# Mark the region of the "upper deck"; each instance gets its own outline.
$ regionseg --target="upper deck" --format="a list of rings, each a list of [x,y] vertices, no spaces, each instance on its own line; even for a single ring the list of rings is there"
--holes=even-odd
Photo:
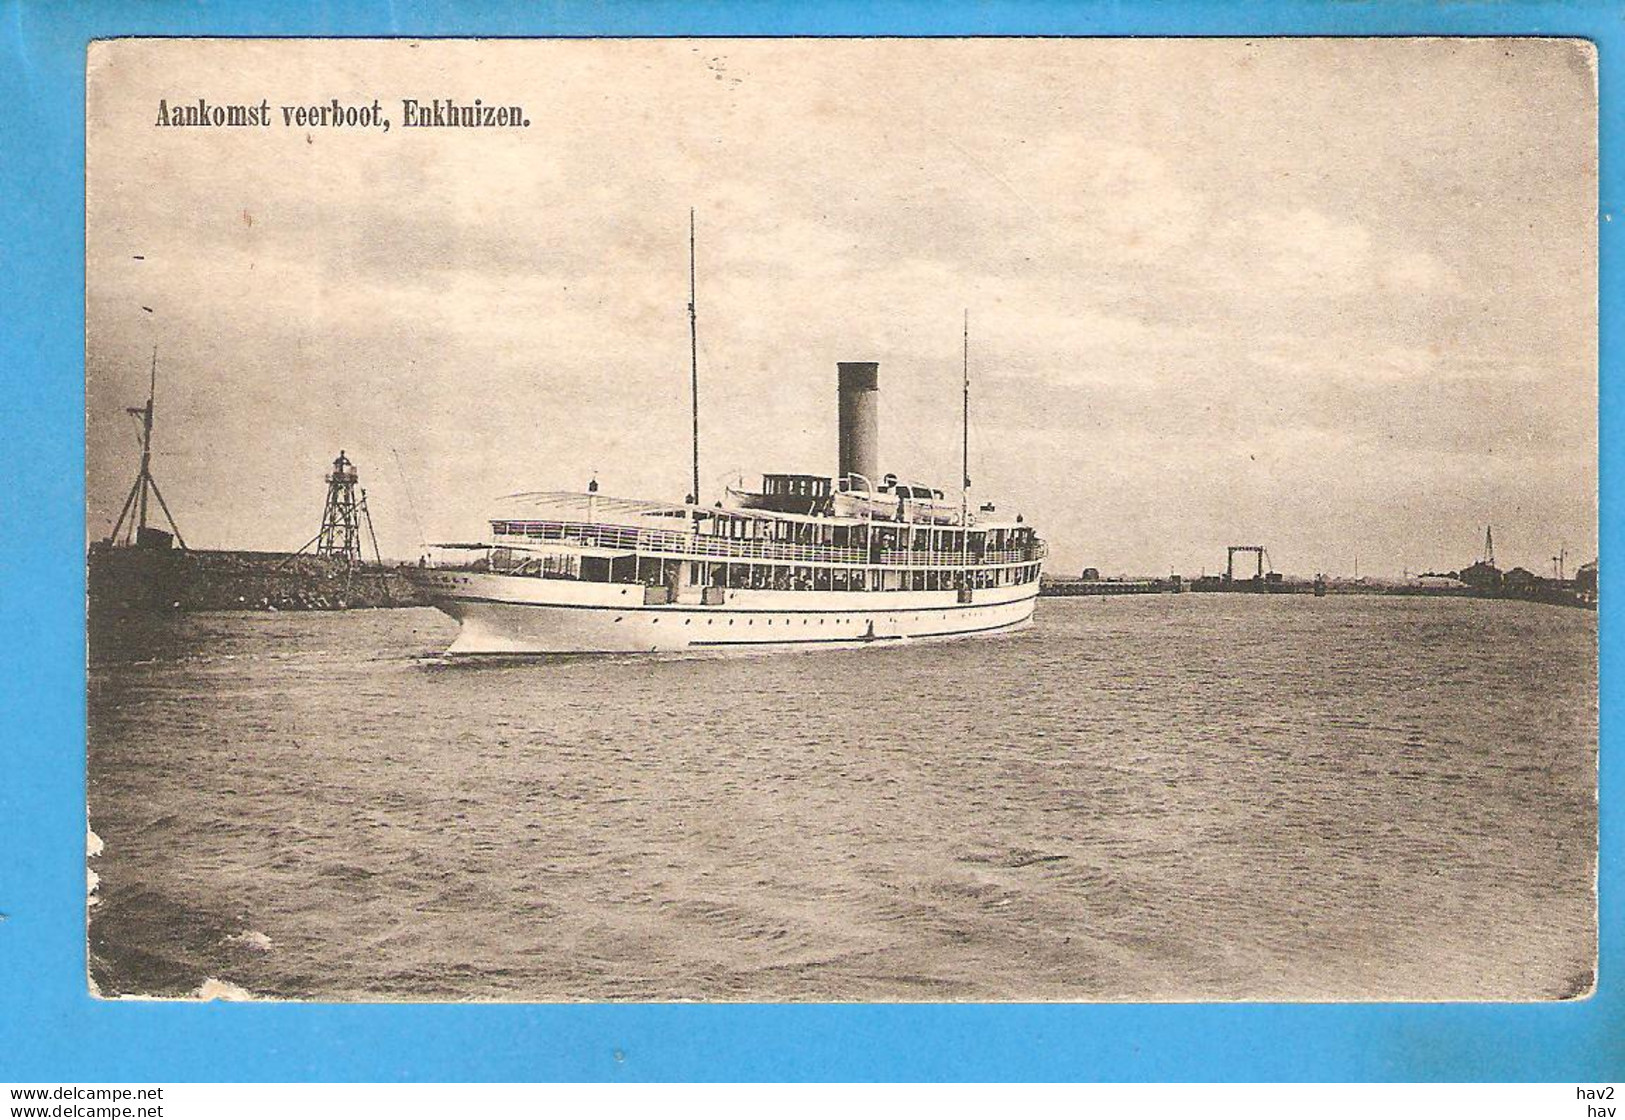
[[[988,567],[1032,563],[1046,556],[1045,543],[1019,517],[1013,521],[973,520],[969,528],[858,517],[798,514],[770,510],[710,508],[613,498],[591,493],[552,492],[511,496],[507,515],[489,522],[499,547],[545,548],[549,543],[616,554],[686,559],[915,568]]]

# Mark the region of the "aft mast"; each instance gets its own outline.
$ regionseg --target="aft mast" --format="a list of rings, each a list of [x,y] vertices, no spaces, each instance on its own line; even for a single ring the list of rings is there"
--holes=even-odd
[[[691,340],[692,472],[692,488],[690,498],[691,503],[697,507],[700,502],[699,437],[697,340],[696,270],[695,259],[695,211],[691,207],[690,222],[690,298],[688,306]]]
[[[963,342],[963,377],[961,509],[962,564],[968,566],[969,532],[970,528],[968,513],[970,481],[968,463],[968,439],[970,388],[968,357],[968,308],[964,313]]]

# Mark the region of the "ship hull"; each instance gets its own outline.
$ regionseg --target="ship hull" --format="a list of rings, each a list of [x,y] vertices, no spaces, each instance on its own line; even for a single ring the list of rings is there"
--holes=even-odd
[[[1031,623],[1038,583],[975,590],[970,603],[960,603],[956,592],[808,592],[729,589],[721,603],[703,604],[696,588],[693,601],[647,604],[642,585],[600,584],[438,570],[416,573],[414,581],[436,607],[460,621],[459,633],[446,653],[453,655],[487,655],[694,652],[780,648],[858,648],[1016,632]]]

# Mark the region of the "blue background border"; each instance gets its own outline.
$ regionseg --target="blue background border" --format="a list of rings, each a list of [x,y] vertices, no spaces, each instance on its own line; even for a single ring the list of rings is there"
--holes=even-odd
[[[121,35],[1011,35],[1530,34],[1587,36],[1598,44],[1601,64],[1602,370],[1619,356],[1619,149],[1624,129],[1616,81],[1625,20],[1617,4],[1214,3],[898,2],[592,4],[258,3],[4,2],[0,11],[0,435],[0,743],[0,1081],[751,1079],[932,1080],[1605,1080],[1625,1077],[1625,985],[1621,985],[1620,776],[1611,738],[1618,707],[1619,530],[1616,523],[1620,380],[1605,374],[1601,384],[1603,641],[1601,983],[1593,999],[1557,1005],[927,1006],[375,1006],[98,1003],[85,994],[83,938],[83,154],[85,46],[91,38]]]

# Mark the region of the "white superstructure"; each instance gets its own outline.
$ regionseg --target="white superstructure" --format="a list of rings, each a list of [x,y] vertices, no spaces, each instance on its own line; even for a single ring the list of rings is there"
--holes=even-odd
[[[610,498],[588,492],[514,495],[501,518],[491,520],[491,542],[445,548],[413,576],[434,604],[462,623],[453,654],[609,653],[795,646],[850,646],[1014,631],[1030,622],[1045,548],[1028,525],[987,519],[959,525],[744,508],[705,508]]]
[[[973,513],[969,500],[969,331],[965,328],[962,480],[957,502],[932,487],[879,475],[878,363],[838,362],[838,470],[836,475],[765,474],[760,491],[730,485],[724,503],[701,505],[694,229],[691,213],[689,318],[693,421],[692,493],[681,505],[612,498],[590,492],[514,494],[502,516],[490,521],[490,542],[444,547],[431,565],[427,556],[413,578],[433,603],[460,621],[461,629],[449,652],[458,654],[607,653],[802,646],[850,646],[1009,632],[1028,624],[1033,612],[1046,546],[1020,519],[994,521],[990,504]]]

